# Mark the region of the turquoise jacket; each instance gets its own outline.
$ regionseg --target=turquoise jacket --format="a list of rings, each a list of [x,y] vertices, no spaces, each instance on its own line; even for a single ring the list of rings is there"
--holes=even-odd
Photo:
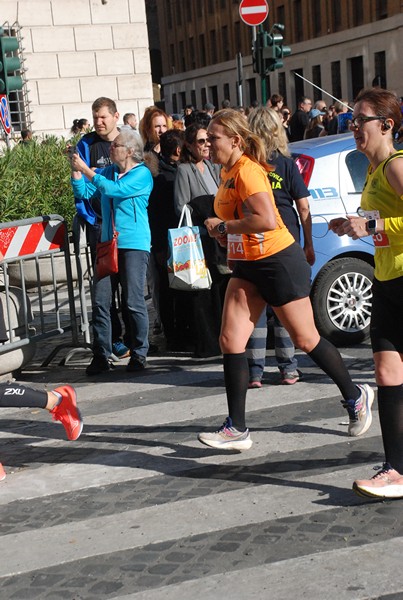
[[[151,172],[143,163],[135,165],[128,173],[120,175],[118,167],[114,164],[98,171],[90,183],[82,177],[78,180],[72,178],[71,181],[75,198],[88,199],[94,195],[94,188],[100,192],[101,196],[102,222],[101,241],[106,241],[112,238],[111,204],[113,209],[115,228],[118,233],[118,249],[132,249],[150,251],[151,237],[147,208],[150,194],[153,187],[153,180]]]

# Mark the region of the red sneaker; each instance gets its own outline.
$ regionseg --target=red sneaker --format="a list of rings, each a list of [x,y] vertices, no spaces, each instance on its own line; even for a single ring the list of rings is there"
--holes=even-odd
[[[76,393],[73,387],[69,385],[65,385],[57,388],[53,391],[60,393],[62,397],[61,402],[50,411],[53,416],[53,420],[61,422],[65,428],[67,437],[70,440],[77,440],[82,432],[83,422],[79,409],[77,408],[76,397]]]
[[[6,474],[4,469],[1,463],[0,464],[0,481],[2,481],[6,478]]]

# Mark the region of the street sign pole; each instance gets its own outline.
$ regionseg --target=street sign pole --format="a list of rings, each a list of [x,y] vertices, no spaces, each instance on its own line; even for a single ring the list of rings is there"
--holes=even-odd
[[[243,71],[242,54],[238,52],[236,56],[237,62],[237,96],[238,104],[239,106],[243,106]]]
[[[239,8],[239,13],[242,21],[253,28],[252,35],[252,42],[255,53],[256,51],[256,47],[259,42],[258,38],[260,32],[263,32],[263,27],[262,23],[267,19],[269,12],[269,7],[266,0],[241,0]],[[261,92],[262,104],[265,105],[267,100],[266,95],[266,83],[264,74],[260,73],[261,79]],[[259,26],[259,33],[257,32]]]
[[[267,92],[266,79],[266,75],[263,73],[260,74],[261,86],[261,100],[262,106],[265,106],[267,101]],[[258,35],[260,34],[262,35],[264,30],[263,25],[259,25],[259,31]]]

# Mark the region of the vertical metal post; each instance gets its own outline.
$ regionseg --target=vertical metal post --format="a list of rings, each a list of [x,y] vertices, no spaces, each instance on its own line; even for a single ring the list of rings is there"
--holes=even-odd
[[[239,106],[243,106],[243,68],[242,55],[241,53],[237,53],[236,57],[237,65],[237,102]]]
[[[262,59],[260,76],[261,78],[261,100],[262,106],[265,106],[267,101],[266,86],[266,76],[264,70],[264,60]],[[261,36],[261,44],[263,48],[263,46],[264,30],[263,25],[259,25],[259,31],[258,35]]]

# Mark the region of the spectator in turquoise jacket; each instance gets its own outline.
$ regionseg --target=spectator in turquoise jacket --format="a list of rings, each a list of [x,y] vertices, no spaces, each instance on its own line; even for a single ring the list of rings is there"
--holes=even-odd
[[[118,233],[119,276],[129,313],[131,332],[130,362],[127,366],[127,371],[138,371],[145,368],[148,349],[148,315],[144,295],[145,281],[150,252],[150,230],[147,211],[148,201],[153,185],[152,174],[143,161],[143,152],[142,143],[134,132],[122,131],[111,144],[110,155],[113,164],[105,168],[94,171],[88,167],[78,154],[74,154],[71,161],[72,169],[72,184],[75,197],[84,199],[92,196],[95,190],[99,191],[101,198],[102,221],[101,242],[112,239],[112,213],[114,218],[115,228]],[[110,308],[112,297],[112,276],[98,279],[95,272],[94,287],[93,318],[93,348],[94,356],[86,371],[88,375],[95,375],[111,369],[109,358],[112,352]]]

